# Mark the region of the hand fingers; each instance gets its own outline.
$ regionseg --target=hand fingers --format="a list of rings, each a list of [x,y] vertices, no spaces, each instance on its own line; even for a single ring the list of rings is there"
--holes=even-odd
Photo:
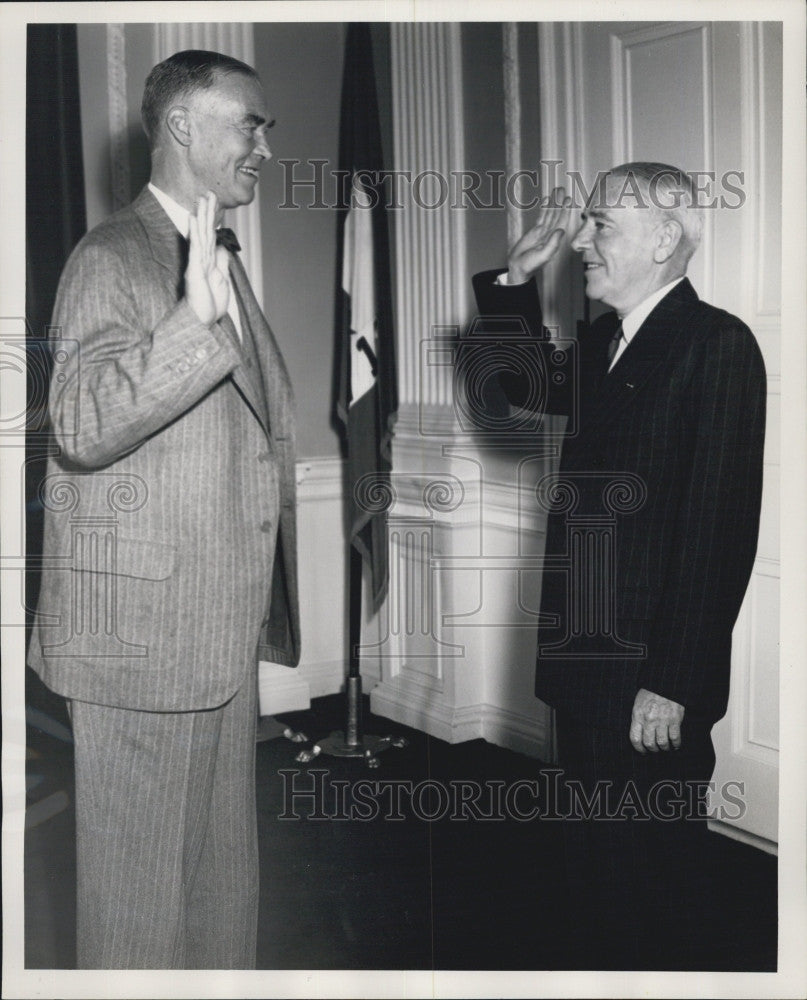
[[[634,749],[641,754],[645,754],[646,752],[643,743],[643,725],[639,722],[633,722],[631,726],[629,735],[630,741]]]
[[[663,726],[654,727],[635,722],[632,726],[630,732],[630,740],[634,748],[640,753],[666,751],[673,749],[680,749],[682,744],[680,726],[672,723],[669,727]]]
[[[662,725],[657,728],[655,735],[655,741],[658,748],[663,751],[668,751],[670,748],[670,741],[667,726]]]
[[[553,254],[559,245],[566,231],[561,227],[556,229],[552,232],[550,234],[546,241],[545,246],[546,249]]]
[[[655,727],[643,726],[642,743],[645,749],[653,753],[657,753],[659,749],[657,742],[657,731]]]

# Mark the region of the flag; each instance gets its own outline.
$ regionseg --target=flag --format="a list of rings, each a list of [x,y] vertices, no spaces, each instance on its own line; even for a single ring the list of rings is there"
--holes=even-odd
[[[344,426],[350,499],[349,524],[350,545],[358,550],[371,569],[373,604],[376,609],[386,593],[387,570],[386,510],[378,510],[357,487],[371,480],[378,485],[388,481],[391,465],[391,435],[397,409],[397,394],[388,231],[383,182],[383,162],[370,29],[369,23],[348,24],[345,50],[340,127],[339,175],[345,179],[340,194],[338,226],[337,350],[338,362],[337,417]]]

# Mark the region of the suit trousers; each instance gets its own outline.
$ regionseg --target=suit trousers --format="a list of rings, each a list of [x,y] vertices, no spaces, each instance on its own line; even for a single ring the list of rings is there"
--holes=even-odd
[[[624,731],[597,729],[557,715],[559,766],[563,769],[562,798],[569,934],[588,967],[603,969],[694,969],[708,961],[710,931],[704,916],[713,906],[710,892],[711,864],[705,792],[714,768],[715,758],[710,734],[711,724],[684,717],[681,749],[640,754],[630,745],[627,724]]]
[[[255,780],[255,745],[257,673],[253,663],[239,691],[225,704],[212,710],[181,713],[135,711],[74,701],[70,702],[75,745],[77,837],[77,905],[78,967],[84,969],[172,969],[191,968],[250,969],[255,967],[259,889]]]

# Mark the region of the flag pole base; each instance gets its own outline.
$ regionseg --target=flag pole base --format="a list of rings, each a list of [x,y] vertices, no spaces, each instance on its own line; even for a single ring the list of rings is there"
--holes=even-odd
[[[346,742],[345,735],[342,731],[334,731],[326,738],[318,742],[317,746],[323,754],[343,758],[364,758],[369,768],[376,768],[381,765],[376,755],[390,748],[405,748],[409,742],[403,737],[364,735],[359,745]]]
[[[376,768],[380,766],[378,754],[390,748],[405,748],[409,742],[403,737],[383,736],[363,734],[361,705],[362,683],[360,675],[356,671],[355,666],[346,680],[346,697],[347,705],[346,724],[344,732],[334,731],[326,738],[318,742],[309,750],[302,750],[295,760],[300,763],[309,763],[321,753],[331,756],[345,758],[363,758],[369,768]]]

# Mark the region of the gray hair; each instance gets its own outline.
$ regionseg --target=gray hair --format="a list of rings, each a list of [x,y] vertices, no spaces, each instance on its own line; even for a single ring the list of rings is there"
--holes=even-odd
[[[146,80],[141,107],[141,115],[144,129],[153,150],[156,142],[162,117],[168,108],[176,101],[198,91],[210,88],[216,82],[217,74],[239,73],[257,79],[258,75],[253,68],[237,59],[220,53],[203,50],[186,50],[174,54],[152,68]]]
[[[697,192],[689,175],[679,167],[657,162],[637,161],[619,165],[607,172],[607,176],[625,177],[637,185],[647,199],[651,208],[662,222],[673,218],[682,228],[682,237],[678,251],[686,262],[692,257],[701,240],[703,225],[703,210],[697,203]]]

